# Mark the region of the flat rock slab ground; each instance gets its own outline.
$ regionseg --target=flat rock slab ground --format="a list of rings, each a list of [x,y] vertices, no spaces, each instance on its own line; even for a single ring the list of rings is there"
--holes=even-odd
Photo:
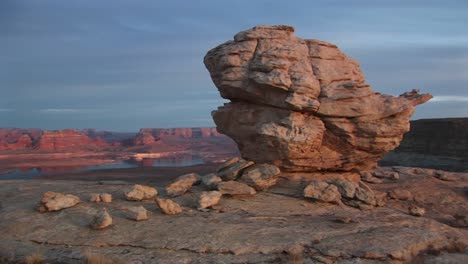
[[[404,188],[411,191],[415,198],[406,201],[390,200],[386,206],[367,211],[363,211],[342,205],[335,205],[315,202],[298,197],[298,193],[293,186],[304,185],[300,182],[292,183],[284,181],[277,187],[248,198],[223,198],[218,206],[206,212],[196,210],[196,188],[173,200],[183,205],[184,213],[174,216],[162,214],[154,201],[132,202],[123,199],[123,191],[130,183],[115,181],[104,182],[76,181],[20,181],[0,181],[0,262],[19,262],[34,254],[40,254],[47,263],[84,263],[87,255],[94,254],[119,263],[413,263],[468,263],[466,247],[468,243],[468,232],[465,218],[468,214],[468,174],[456,174],[453,181],[443,181],[431,176],[430,169],[418,174],[407,168],[393,168],[400,171],[400,179],[377,184],[370,184],[372,188],[381,191]],[[74,207],[51,213],[38,213],[34,209],[42,194],[47,191],[62,192],[77,195],[83,202]],[[113,226],[104,230],[94,230],[89,227],[95,213],[104,206],[113,217]],[[140,205],[149,210],[149,220],[138,222],[126,219],[122,208]],[[89,193],[111,193],[115,199],[111,204],[87,202]],[[409,216],[407,208],[410,204],[426,208],[426,215],[421,217]],[[163,186],[155,186],[163,193]]]

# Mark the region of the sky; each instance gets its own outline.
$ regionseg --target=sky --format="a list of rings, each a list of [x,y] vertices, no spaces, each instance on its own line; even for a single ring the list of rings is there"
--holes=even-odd
[[[0,0],[0,127],[35,127],[44,129],[89,128],[118,131],[136,131],[142,127],[185,127],[214,126],[210,113],[223,103],[203,64],[203,58],[208,50],[232,38],[235,33],[259,25],[285,24],[295,26],[297,37],[325,40],[336,44],[349,56],[359,61],[368,83],[378,92],[395,95],[417,88],[434,96],[431,101],[418,107],[413,118],[468,117],[468,1],[395,0],[391,1],[360,0],[322,1],[206,0],[202,1],[114,0]]]

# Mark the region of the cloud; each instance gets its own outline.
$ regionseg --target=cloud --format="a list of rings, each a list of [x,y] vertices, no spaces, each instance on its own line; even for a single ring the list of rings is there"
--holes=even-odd
[[[0,108],[0,112],[11,112],[15,110],[13,109]]]
[[[428,102],[468,102],[468,96],[435,96]]]
[[[44,113],[51,113],[56,114],[54,113],[61,114],[78,113],[90,112],[89,111],[91,110],[87,109],[80,109],[62,108],[50,108],[48,109],[40,109],[39,112]]]

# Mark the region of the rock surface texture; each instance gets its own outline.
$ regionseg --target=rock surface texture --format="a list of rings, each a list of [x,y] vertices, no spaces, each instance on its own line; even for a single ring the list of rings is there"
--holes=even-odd
[[[364,170],[374,167],[379,159],[386,153],[398,146],[403,136],[409,129],[409,118],[414,111],[414,107],[429,100],[432,96],[428,94],[419,95],[417,90],[405,93],[397,97],[377,93],[367,84],[357,62],[348,57],[333,44],[318,40],[305,40],[294,36],[294,28],[289,26],[259,26],[236,34],[233,40],[228,41],[209,51],[203,60],[212,78],[222,97],[231,101],[212,113],[218,131],[229,136],[237,143],[243,158],[260,163],[267,163],[277,165],[284,171],[307,171],[328,170],[339,171]]]
[[[406,189],[413,194],[414,200],[389,199],[386,205],[370,210],[360,210],[347,206],[315,202],[311,199],[304,200],[300,195],[304,188],[304,182],[281,178],[275,186],[250,197],[237,198],[224,195],[218,204],[209,210],[197,210],[198,196],[190,192],[173,199],[187,210],[183,213],[175,216],[168,216],[159,211],[153,201],[131,202],[117,196],[110,205],[86,202],[59,212],[42,214],[32,210],[37,200],[45,191],[52,190],[62,193],[72,193],[80,197],[86,197],[91,193],[119,193],[125,186],[132,187],[130,183],[117,181],[100,184],[94,181],[6,180],[0,183],[0,262],[4,259],[9,263],[24,263],[24,258],[40,251],[44,257],[43,263],[62,263],[79,264],[86,263],[85,253],[91,251],[108,258],[116,258],[116,263],[159,263],[163,264],[192,263],[336,263],[340,264],[436,263],[468,263],[468,201],[465,191],[468,185],[468,173],[453,173],[454,181],[442,181],[432,176],[435,171],[404,167],[384,168],[387,172],[397,171],[401,176],[399,180],[383,179],[383,183],[370,185],[375,193],[386,193],[397,188]],[[97,210],[104,206],[113,219],[113,225],[101,231],[89,229]],[[125,208],[132,205],[144,205],[151,214],[147,220],[138,222],[127,219]],[[345,195],[357,195],[355,186],[339,183]],[[414,206],[425,209],[425,214],[419,217],[411,215],[408,209]],[[161,177],[150,183],[159,189],[168,183]],[[204,186],[193,186],[203,192]]]

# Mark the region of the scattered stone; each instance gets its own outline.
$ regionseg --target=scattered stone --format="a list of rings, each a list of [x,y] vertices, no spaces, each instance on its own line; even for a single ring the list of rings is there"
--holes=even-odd
[[[277,183],[280,172],[279,168],[273,165],[267,164],[255,164],[245,169],[242,173],[240,180],[245,183],[259,191],[267,189],[273,186]]]
[[[91,225],[93,229],[103,229],[111,225],[112,225],[113,221],[111,216],[110,215],[107,211],[106,208],[102,208],[95,216],[93,221],[92,225]]]
[[[379,178],[384,179],[397,180],[400,178],[400,174],[397,172],[393,171],[375,170],[374,170],[372,174],[376,177]]]
[[[125,192],[124,193],[125,196],[127,200],[132,201],[138,201],[151,199],[155,197],[158,193],[156,189],[152,187],[143,185],[135,184],[135,185]]]
[[[68,194],[58,193],[49,191],[45,193],[44,193],[40,202],[38,206],[37,210],[42,213],[45,212],[56,211],[67,208],[72,207],[76,205],[80,202],[80,199],[76,196]]]
[[[182,213],[182,209],[179,204],[172,200],[168,199],[156,198],[156,202],[159,207],[164,214],[171,215],[176,215]]]
[[[342,197],[350,199],[352,199],[354,198],[356,193],[356,189],[358,188],[358,184],[357,184],[353,182],[342,180],[337,180],[330,182],[337,187],[338,187],[338,190]]]
[[[412,168],[412,173],[417,175],[426,174],[426,171],[424,169],[418,168]]]
[[[388,152],[398,146],[404,133],[409,132],[409,119],[416,106],[429,100],[432,96],[428,94],[420,95],[416,89],[396,97],[375,92],[366,82],[358,63],[344,54],[336,45],[318,40],[302,39],[295,36],[293,26],[258,26],[236,34],[233,40],[224,43],[210,50],[204,58],[204,63],[222,97],[232,101],[211,112],[218,131],[230,137],[237,143],[242,157],[259,164],[264,163],[273,164],[281,168],[282,172],[338,171],[366,170],[375,166],[377,161]],[[225,177],[218,175],[225,180],[235,180],[235,176]]]
[[[370,188],[362,182],[359,182],[358,186],[356,189],[355,195],[355,199],[359,200],[359,201],[363,202],[368,205],[375,206],[376,204],[376,200],[375,195],[371,188]]]
[[[98,193],[91,193],[90,196],[89,201],[92,202],[101,202],[100,194]]]
[[[241,159],[237,161],[237,162],[223,168],[217,172],[217,174],[222,180],[227,181],[235,180],[239,177],[242,170],[245,169],[250,166],[254,165],[254,162]]]
[[[453,216],[454,220],[453,222],[452,220],[452,225],[458,227],[464,228],[468,228],[468,217],[467,219],[466,215],[460,214],[456,214]]]
[[[222,179],[220,177],[213,173],[208,174],[203,176],[202,177],[201,181],[204,186],[211,190],[213,190],[217,189],[217,187],[218,183],[222,182]]]
[[[434,171],[433,174],[434,177],[441,180],[446,181],[456,181],[456,178],[451,175],[447,172],[443,171]]]
[[[223,163],[217,168],[217,172],[218,172],[228,167],[230,167],[241,160],[240,159],[239,157],[235,157],[233,158],[232,158],[228,160]]]
[[[222,182],[218,184],[218,188],[219,192],[223,194],[234,195],[255,195],[256,193],[255,189],[247,185],[247,184],[235,181],[225,181],[227,182]]]
[[[304,197],[313,199],[318,201],[332,203],[336,203],[338,204],[340,202],[341,196],[337,186],[330,184],[324,181],[313,181],[309,183],[309,184],[304,190]]]
[[[106,203],[111,203],[112,201],[112,195],[108,193],[101,193],[100,196],[101,202]]]
[[[188,174],[182,175],[175,179],[175,181],[166,187],[166,192],[168,196],[174,197],[179,196],[184,194],[194,185],[200,182],[200,177],[198,174],[194,173],[190,173]]]
[[[133,207],[129,207],[125,208],[125,214],[128,219],[134,220],[136,221],[147,220],[148,218],[147,210],[142,206],[135,206]]]
[[[368,183],[378,184],[383,182],[383,180],[378,178],[374,177],[371,172],[367,171],[362,171],[360,172],[361,180]]]
[[[376,204],[376,206],[381,207],[385,206],[387,201],[387,193],[385,192],[374,192],[375,196]]]
[[[198,205],[198,209],[204,209],[218,204],[222,196],[222,193],[218,191],[211,191],[207,192],[202,192],[199,197]]]
[[[400,174],[397,172],[390,172],[388,176],[389,176],[389,179],[394,180],[399,180],[400,178]]]
[[[345,216],[346,217],[338,217],[334,220],[336,221],[334,222],[347,224],[352,223],[359,223],[360,221],[354,218],[349,217]]]
[[[393,199],[400,200],[413,200],[413,196],[411,192],[407,190],[399,189],[395,189],[388,192],[388,196]]]
[[[425,209],[421,207],[416,206],[412,205],[414,206],[410,206],[408,209],[410,215],[419,217],[424,216],[425,212]]]

